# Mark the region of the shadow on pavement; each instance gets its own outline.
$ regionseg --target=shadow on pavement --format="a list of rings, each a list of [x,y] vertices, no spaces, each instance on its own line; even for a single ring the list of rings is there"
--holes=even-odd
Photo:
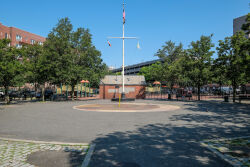
[[[171,123],[161,124],[157,124],[139,125],[135,131],[116,132],[100,137],[93,141],[97,146],[93,155],[89,166],[106,167],[168,167],[191,167],[201,166],[210,167],[226,167],[230,165],[202,146],[200,145],[200,141],[207,139],[211,139],[229,137],[237,137],[250,135],[249,116],[249,105],[227,104],[203,102],[199,102],[195,103],[188,103],[184,105],[184,109],[191,111],[192,114],[183,112],[184,114],[173,115],[169,118]],[[206,112],[209,114],[200,114]]]
[[[27,161],[30,164],[41,167],[77,167],[81,166],[85,156],[78,152],[74,152],[56,151],[39,151],[33,153],[28,156]]]

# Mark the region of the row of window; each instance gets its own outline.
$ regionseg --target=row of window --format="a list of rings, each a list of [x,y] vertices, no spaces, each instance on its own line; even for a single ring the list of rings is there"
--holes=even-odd
[[[16,39],[17,41],[21,41],[22,40],[22,36],[18,35],[16,35]],[[35,40],[31,39],[30,42],[31,44],[35,44],[37,42]],[[43,45],[43,42],[38,41],[39,46],[40,45]]]
[[[16,41],[22,41],[22,36],[20,35],[16,35]],[[10,34],[6,33],[5,34],[5,39],[11,39],[11,38]],[[31,44],[35,44],[37,42],[35,40],[31,39],[30,42]],[[37,43],[40,45],[43,45],[43,42],[38,41]],[[2,34],[2,33],[1,32],[1,34]]]

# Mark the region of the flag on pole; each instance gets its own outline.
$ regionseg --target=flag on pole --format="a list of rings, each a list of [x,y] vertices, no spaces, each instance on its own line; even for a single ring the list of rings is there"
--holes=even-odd
[[[109,46],[111,47],[111,43],[108,41],[107,41]]]
[[[140,48],[139,40],[137,44],[137,49],[141,49]]]
[[[123,8],[123,24],[125,24],[125,10]]]

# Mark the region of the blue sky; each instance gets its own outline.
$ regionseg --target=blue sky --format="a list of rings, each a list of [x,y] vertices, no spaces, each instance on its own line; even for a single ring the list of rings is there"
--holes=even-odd
[[[218,40],[223,39],[227,36],[232,35],[233,29],[233,19],[248,13],[250,9],[249,0],[125,0],[126,6],[126,15],[125,36],[135,36],[140,38],[140,50],[136,49],[137,40],[129,40],[125,41],[125,65],[129,65],[145,61],[156,59],[154,55],[157,51],[166,41],[171,40],[177,43],[182,42],[187,49],[191,41],[199,40],[201,35],[208,35],[214,33],[213,42],[217,45]],[[108,36],[122,36],[122,0],[44,0],[40,1],[28,0],[14,0],[1,2],[0,19],[1,23],[8,26],[13,26],[46,37],[47,35],[56,24],[60,18],[69,17],[75,29],[79,27],[89,28],[93,38],[93,42],[97,49],[101,51],[104,62],[110,66],[120,67],[122,63],[122,41],[118,39],[109,40],[113,47],[108,47],[107,40]]]

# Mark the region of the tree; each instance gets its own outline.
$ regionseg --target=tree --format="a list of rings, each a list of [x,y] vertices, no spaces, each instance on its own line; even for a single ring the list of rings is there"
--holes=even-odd
[[[48,36],[45,43],[44,44],[45,53],[44,54],[45,58],[48,62],[47,66],[49,71],[48,74],[49,72],[48,80],[52,83],[57,85],[64,84],[68,84],[68,82],[70,78],[70,70],[72,60],[71,59],[71,39],[72,29],[73,27],[68,18],[66,17],[67,18],[60,19],[57,25],[52,30],[48,35]]]
[[[158,63],[153,64],[150,66],[146,67],[142,67],[140,70],[139,75],[144,75],[146,82],[161,81],[162,81],[163,76],[162,67],[162,63],[160,62],[156,62]]]
[[[219,47],[216,48],[218,52],[218,61],[225,67],[225,71],[224,74],[227,79],[230,80],[231,84],[233,87],[233,102],[235,102],[236,92],[236,88],[241,84],[245,83],[246,81],[246,76],[249,71],[247,73],[246,69],[249,68],[249,47],[244,49],[245,46],[248,41],[245,37],[245,33],[241,31],[230,37],[226,37],[224,40],[220,40],[219,43]]]
[[[166,44],[162,46],[162,49],[159,49],[155,55],[156,56],[162,59],[164,59],[165,62],[169,64],[170,64],[177,60],[181,55],[183,51],[183,45],[181,43],[178,45],[177,45],[173,42],[171,40],[164,43]]]
[[[162,66],[162,75],[161,80],[163,81],[167,81],[167,84],[171,91],[172,91],[174,85],[180,82],[181,77],[181,73],[180,58],[184,55],[183,46],[181,43],[178,45],[171,41],[167,41],[162,47],[162,49],[159,49],[157,53],[155,55],[164,60],[164,64]]]
[[[74,88],[76,84],[80,82],[83,78],[89,80],[93,85],[98,83],[99,85],[100,78],[104,76],[103,75],[106,69],[106,65],[103,63],[101,57],[100,59],[101,53],[93,46],[91,36],[88,29],[80,28],[78,28],[77,31],[72,33],[71,46],[71,60],[72,60],[70,68],[70,80],[69,82],[72,88],[72,93],[71,95],[73,101],[74,97]]]
[[[78,83],[83,79],[85,80],[89,80],[92,86],[97,86],[100,80],[108,70],[106,64],[102,63],[101,54],[95,47],[92,43],[92,38],[90,33],[88,29],[80,28],[73,32],[73,26],[68,18],[64,18],[59,20],[58,24],[53,29],[49,35],[44,45],[46,58],[49,62],[49,69],[51,75],[48,79],[53,83],[58,85],[61,84],[69,84],[72,88],[72,99],[74,99],[74,86]]]
[[[49,81],[48,79],[49,73],[48,65],[49,63],[44,54],[44,51],[43,46],[36,44],[32,45],[26,45],[22,47],[23,52],[22,52],[25,59],[25,64],[24,62],[26,74],[25,77],[26,81],[30,83],[34,83],[35,87],[35,91],[36,89],[37,91],[38,85],[42,85],[42,97],[43,101],[45,100],[44,96],[45,92],[44,86],[45,88],[45,83]]]
[[[240,51],[241,56],[242,54],[243,61],[242,65],[243,67],[241,68],[245,69],[243,74],[244,76],[243,75],[245,82],[246,83],[250,83],[250,71],[249,73],[250,69],[250,38],[249,38],[243,43],[242,43]]]
[[[246,33],[248,37],[247,41],[242,44],[241,47],[241,54],[245,57],[244,60],[245,64],[244,62],[245,68],[245,74],[244,72],[245,76],[246,82],[250,83],[250,72],[249,74],[250,68],[250,53],[249,55],[250,49],[249,50],[250,46],[250,13],[248,13],[248,15],[246,17],[246,23],[242,25],[242,30]]]
[[[243,24],[241,28],[242,28],[242,31],[243,29],[250,38],[250,14],[249,12],[247,16],[246,17],[246,21],[245,19],[246,23],[244,24]]]
[[[211,78],[212,73],[211,72],[211,61],[212,61],[211,57],[215,51],[211,51],[211,48],[215,46],[214,45],[211,40],[212,36],[212,35],[208,36],[201,36],[199,40],[191,42],[191,45],[189,49],[187,49],[187,54],[185,57],[183,65],[185,74],[190,80],[193,84],[193,85],[197,87],[198,91],[198,100],[200,100],[200,90],[201,86],[205,85]]]
[[[9,46],[11,40],[4,39],[0,40],[0,72],[1,70],[0,79],[0,85],[4,86],[5,90],[5,100],[8,105],[10,103],[9,94],[9,88],[10,86],[14,86],[17,82],[18,81],[17,78],[20,74],[21,76],[22,69],[22,67],[21,60],[17,59],[20,58],[20,52],[17,48]]]
[[[218,83],[220,86],[220,93],[222,93],[222,89],[221,91],[222,85],[224,85],[226,84],[227,85],[229,84],[228,80],[225,76],[224,73],[225,75],[226,68],[222,61],[219,60],[221,59],[215,59],[214,63],[213,61],[212,70],[212,79],[213,83]]]

